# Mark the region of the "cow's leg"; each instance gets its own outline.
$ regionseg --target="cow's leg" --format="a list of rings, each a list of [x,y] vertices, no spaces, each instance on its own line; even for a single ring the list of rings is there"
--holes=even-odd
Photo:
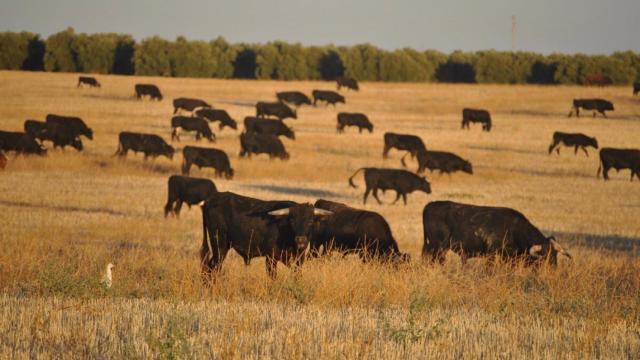
[[[402,197],[403,199],[404,205],[407,205],[407,197],[406,193],[402,193]]]
[[[373,195],[374,197],[378,203],[378,204],[382,204],[381,200],[378,198],[378,194],[377,192],[378,188],[374,188],[373,191]]]
[[[265,261],[266,269],[267,273],[271,279],[276,279],[277,275],[277,260],[271,255],[267,255]]]
[[[551,154],[554,149],[557,145],[558,144],[554,139],[549,147],[548,152],[548,154]]]
[[[604,164],[602,171],[604,180],[609,180],[608,172],[610,168],[609,166],[605,165]]]
[[[392,204],[396,204],[398,200],[399,200],[401,195],[400,192],[396,192],[396,197],[392,203]]]
[[[580,146],[576,145],[574,147],[574,155],[577,155],[578,149],[578,147]]]
[[[359,128],[359,133],[361,134],[362,133],[362,129],[364,128],[360,127]]]
[[[556,149],[556,152],[558,156],[560,153],[560,147],[559,145]]]
[[[604,116],[602,117],[607,118],[606,114],[604,110],[600,111],[600,113]]]
[[[201,136],[200,132],[198,131],[196,131],[195,139],[196,141],[200,140]]]
[[[369,187],[367,187],[364,194],[363,200],[363,204],[367,205],[366,204],[366,202],[369,194],[371,190]]]
[[[173,204],[173,199],[170,198],[172,197],[169,197],[166,204],[164,208],[164,212],[165,218],[167,217],[170,212],[172,212]]]
[[[581,148],[587,157],[589,157],[588,152],[584,146],[581,147]]]
[[[179,141],[179,137],[177,133],[177,128],[173,128],[171,135],[172,140],[175,140]]]
[[[383,150],[383,155],[382,153],[384,159],[388,158],[388,153],[390,149],[390,147],[385,144]]]
[[[176,217],[180,217],[179,216],[181,209],[183,201],[180,199],[178,199],[175,203],[175,205],[173,211],[173,212]]]

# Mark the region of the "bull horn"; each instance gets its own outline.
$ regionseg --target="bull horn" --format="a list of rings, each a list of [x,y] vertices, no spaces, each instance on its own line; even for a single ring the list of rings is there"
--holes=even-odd
[[[325,216],[333,215],[334,213],[335,212],[323,209],[318,208],[314,208],[314,215]]]
[[[275,210],[268,212],[269,215],[276,216],[285,216],[289,215],[290,211],[290,208],[285,208],[281,209]]]
[[[541,255],[540,253],[543,249],[542,245],[533,245],[529,250],[529,254],[532,256],[536,257],[540,257]]]
[[[571,255],[557,242],[556,243],[555,238],[549,240],[554,250],[563,255],[569,258],[569,259],[573,259]]]

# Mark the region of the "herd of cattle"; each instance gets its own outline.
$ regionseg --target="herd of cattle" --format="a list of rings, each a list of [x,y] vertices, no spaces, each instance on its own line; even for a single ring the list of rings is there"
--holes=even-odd
[[[219,192],[212,180],[188,176],[192,166],[214,168],[216,176],[233,179],[234,170],[225,151],[209,147],[185,146],[183,150],[182,175],[171,175],[168,180],[168,198],[163,213],[178,215],[183,203],[202,206],[203,239],[200,254],[204,275],[211,275],[219,270],[228,252],[232,247],[248,265],[253,257],[266,257],[267,274],[274,276],[277,262],[300,265],[306,257],[325,255],[333,250],[360,255],[363,261],[375,260],[389,261],[395,264],[408,261],[410,257],[400,251],[387,222],[380,214],[321,199],[314,204],[289,201],[266,201],[228,192]],[[555,265],[558,254],[572,257],[553,237],[546,237],[519,212],[509,208],[477,206],[447,201],[436,201],[426,205],[423,212],[424,244],[422,254],[424,258],[442,261],[448,249],[458,253],[464,261],[469,257],[484,255],[499,255],[512,259],[521,259],[530,264],[548,261]],[[386,132],[384,136],[383,158],[387,157],[391,149],[405,152],[400,161],[404,167],[407,154],[418,161],[416,173],[400,169],[361,167],[347,181],[355,188],[354,177],[362,171],[365,185],[363,200],[365,205],[370,192],[379,204],[378,191],[392,190],[396,192],[395,204],[401,197],[406,206],[408,193],[416,191],[431,193],[431,185],[422,174],[426,169],[448,174],[459,171],[473,175],[472,163],[451,152],[428,150],[421,138],[415,135]],[[297,119],[297,108],[307,105],[346,103],[345,97],[334,91],[313,89],[311,98],[299,91],[276,92],[277,101],[256,103],[256,116],[246,116],[240,139],[240,157],[262,154],[287,160],[290,156],[279,136],[295,140],[295,132],[283,121],[288,118]],[[49,114],[44,121],[25,120],[23,132],[0,131],[0,168],[8,162],[3,152],[45,155],[44,141],[50,141],[54,148],[70,146],[79,151],[83,150],[82,136],[92,141],[94,132],[78,117]],[[201,99],[181,97],[173,100],[173,109],[171,141],[180,141],[180,132],[193,132],[197,141],[203,138],[215,143],[216,137],[208,124],[218,122],[221,131],[226,127],[237,131],[237,122],[224,109],[217,109]],[[172,159],[176,149],[158,135],[123,131],[119,135],[118,148],[115,155],[125,157],[129,151],[142,152],[145,158],[163,156]],[[628,169],[640,179],[640,149],[601,148],[599,171],[607,181],[609,169]],[[548,153],[560,152],[560,145],[581,149],[588,156],[587,147],[599,148],[597,140],[584,134],[555,132]],[[605,112],[614,110],[613,103],[602,99],[575,99],[569,116],[579,116],[581,109],[606,116]],[[487,110],[466,108],[462,110],[462,129],[469,129],[471,123],[481,124],[483,131],[490,132],[492,128],[491,115]],[[337,132],[351,126],[373,132],[374,126],[365,114],[340,112],[337,116]],[[152,84],[135,84],[135,97],[160,101],[164,98],[159,88]],[[337,82],[338,90],[343,87],[359,91],[356,79],[340,78]],[[101,87],[100,83],[93,77],[80,76],[77,86]],[[640,91],[640,84],[634,84],[634,96]]]

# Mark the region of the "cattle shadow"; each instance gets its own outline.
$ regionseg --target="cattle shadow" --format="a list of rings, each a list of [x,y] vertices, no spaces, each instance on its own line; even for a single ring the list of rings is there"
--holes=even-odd
[[[217,103],[231,105],[239,106],[244,107],[255,108],[256,104],[259,100],[251,101],[245,101],[225,100],[214,100],[213,103]]]
[[[82,97],[97,99],[102,100],[113,100],[122,101],[135,102],[139,102],[139,100],[133,95],[130,96],[118,95],[96,94],[90,93],[89,93],[82,94]]]
[[[465,148],[477,150],[489,151],[494,152],[509,152],[521,154],[534,155],[548,155],[548,153],[543,150],[542,151],[530,150],[521,149],[506,147],[488,146],[470,145],[466,145]]]
[[[594,170],[593,174],[589,174],[582,172],[572,171],[554,172],[538,170],[517,168],[504,167],[488,166],[478,165],[477,168],[480,169],[486,169],[495,170],[514,173],[519,173],[527,175],[540,176],[546,177],[561,178],[567,178],[574,177],[597,180],[597,177],[595,176],[596,170]],[[616,180],[615,178],[610,180]]]
[[[624,252],[632,256],[640,256],[640,237],[630,237],[615,235],[599,235],[582,233],[555,231],[545,231],[543,232],[548,233],[569,244],[588,248],[596,250],[603,250]]]
[[[268,191],[281,194],[292,195],[297,195],[299,196],[304,195],[313,197],[322,198],[330,197],[337,198],[341,196],[341,194],[323,189],[307,188],[287,186],[277,185],[255,184],[251,184],[249,185],[242,185],[243,188],[258,190]]]
[[[557,113],[540,111],[532,110],[514,110],[504,114],[510,115],[523,116],[541,117],[556,118],[566,118],[568,114],[564,113]],[[569,109],[569,107],[566,108]]]
[[[0,205],[27,208],[49,210],[53,211],[72,212],[82,213],[89,214],[97,214],[117,216],[127,217],[131,215],[131,214],[124,212],[119,211],[106,208],[84,208],[73,206],[62,206],[42,204],[34,204],[23,202],[18,201],[14,201],[0,200]]]

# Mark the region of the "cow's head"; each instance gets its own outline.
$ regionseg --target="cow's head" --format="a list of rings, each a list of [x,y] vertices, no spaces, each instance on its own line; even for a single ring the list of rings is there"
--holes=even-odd
[[[346,104],[346,102],[345,97],[341,95],[337,95],[337,102],[339,102],[345,104]]]
[[[534,245],[529,248],[529,255],[534,258],[538,260],[542,260],[548,258],[549,263],[555,266],[557,263],[557,255],[562,254],[572,260],[572,256],[556,241],[555,237],[552,236],[547,238],[545,243],[541,244]]]
[[[71,145],[74,148],[78,151],[82,151],[83,149],[83,145],[82,140],[76,137],[72,140]]]
[[[235,130],[237,130],[237,124],[236,120],[233,119],[229,117],[228,122],[228,126]],[[222,122],[221,125],[222,127]]]
[[[295,132],[290,128],[285,126],[284,135],[284,136],[293,140],[295,140]]]
[[[333,212],[317,208],[308,203],[303,204],[295,204],[290,207],[271,211],[268,214],[275,217],[285,218],[293,231],[296,249],[299,251],[303,251],[308,246],[309,240],[309,236],[312,230],[316,217],[325,217],[333,214]]]
[[[232,179],[234,175],[234,169],[229,167],[227,171],[226,172],[226,178],[228,179]]]
[[[280,153],[279,158],[282,160],[288,160],[290,158],[290,154],[286,151],[282,151],[284,152]]]
[[[365,128],[371,133],[373,133],[374,126],[373,124],[369,122],[370,123],[366,124]]]
[[[422,176],[421,178],[420,176],[420,185],[419,190],[421,190],[428,194],[432,193],[431,192],[431,189],[430,184],[427,180],[426,177]]]
[[[293,109],[291,109],[289,108],[290,111],[289,111],[291,115],[290,115],[293,119],[297,119],[297,111]]]
[[[165,143],[164,145],[163,143],[163,154],[172,160],[175,152],[175,149],[170,145]]]
[[[473,174],[472,164],[468,161],[465,160],[463,164],[463,169],[462,167],[463,172],[465,172],[469,174]]]
[[[93,132],[91,128],[86,128],[83,132],[83,133],[88,139],[93,140]]]
[[[593,138],[589,138],[589,144],[587,144],[595,148],[596,149],[598,149],[599,148],[597,140],[595,137],[591,137]]]
[[[609,102],[605,102],[604,107],[603,105],[603,110],[605,110],[614,111],[614,107],[613,103]]]

